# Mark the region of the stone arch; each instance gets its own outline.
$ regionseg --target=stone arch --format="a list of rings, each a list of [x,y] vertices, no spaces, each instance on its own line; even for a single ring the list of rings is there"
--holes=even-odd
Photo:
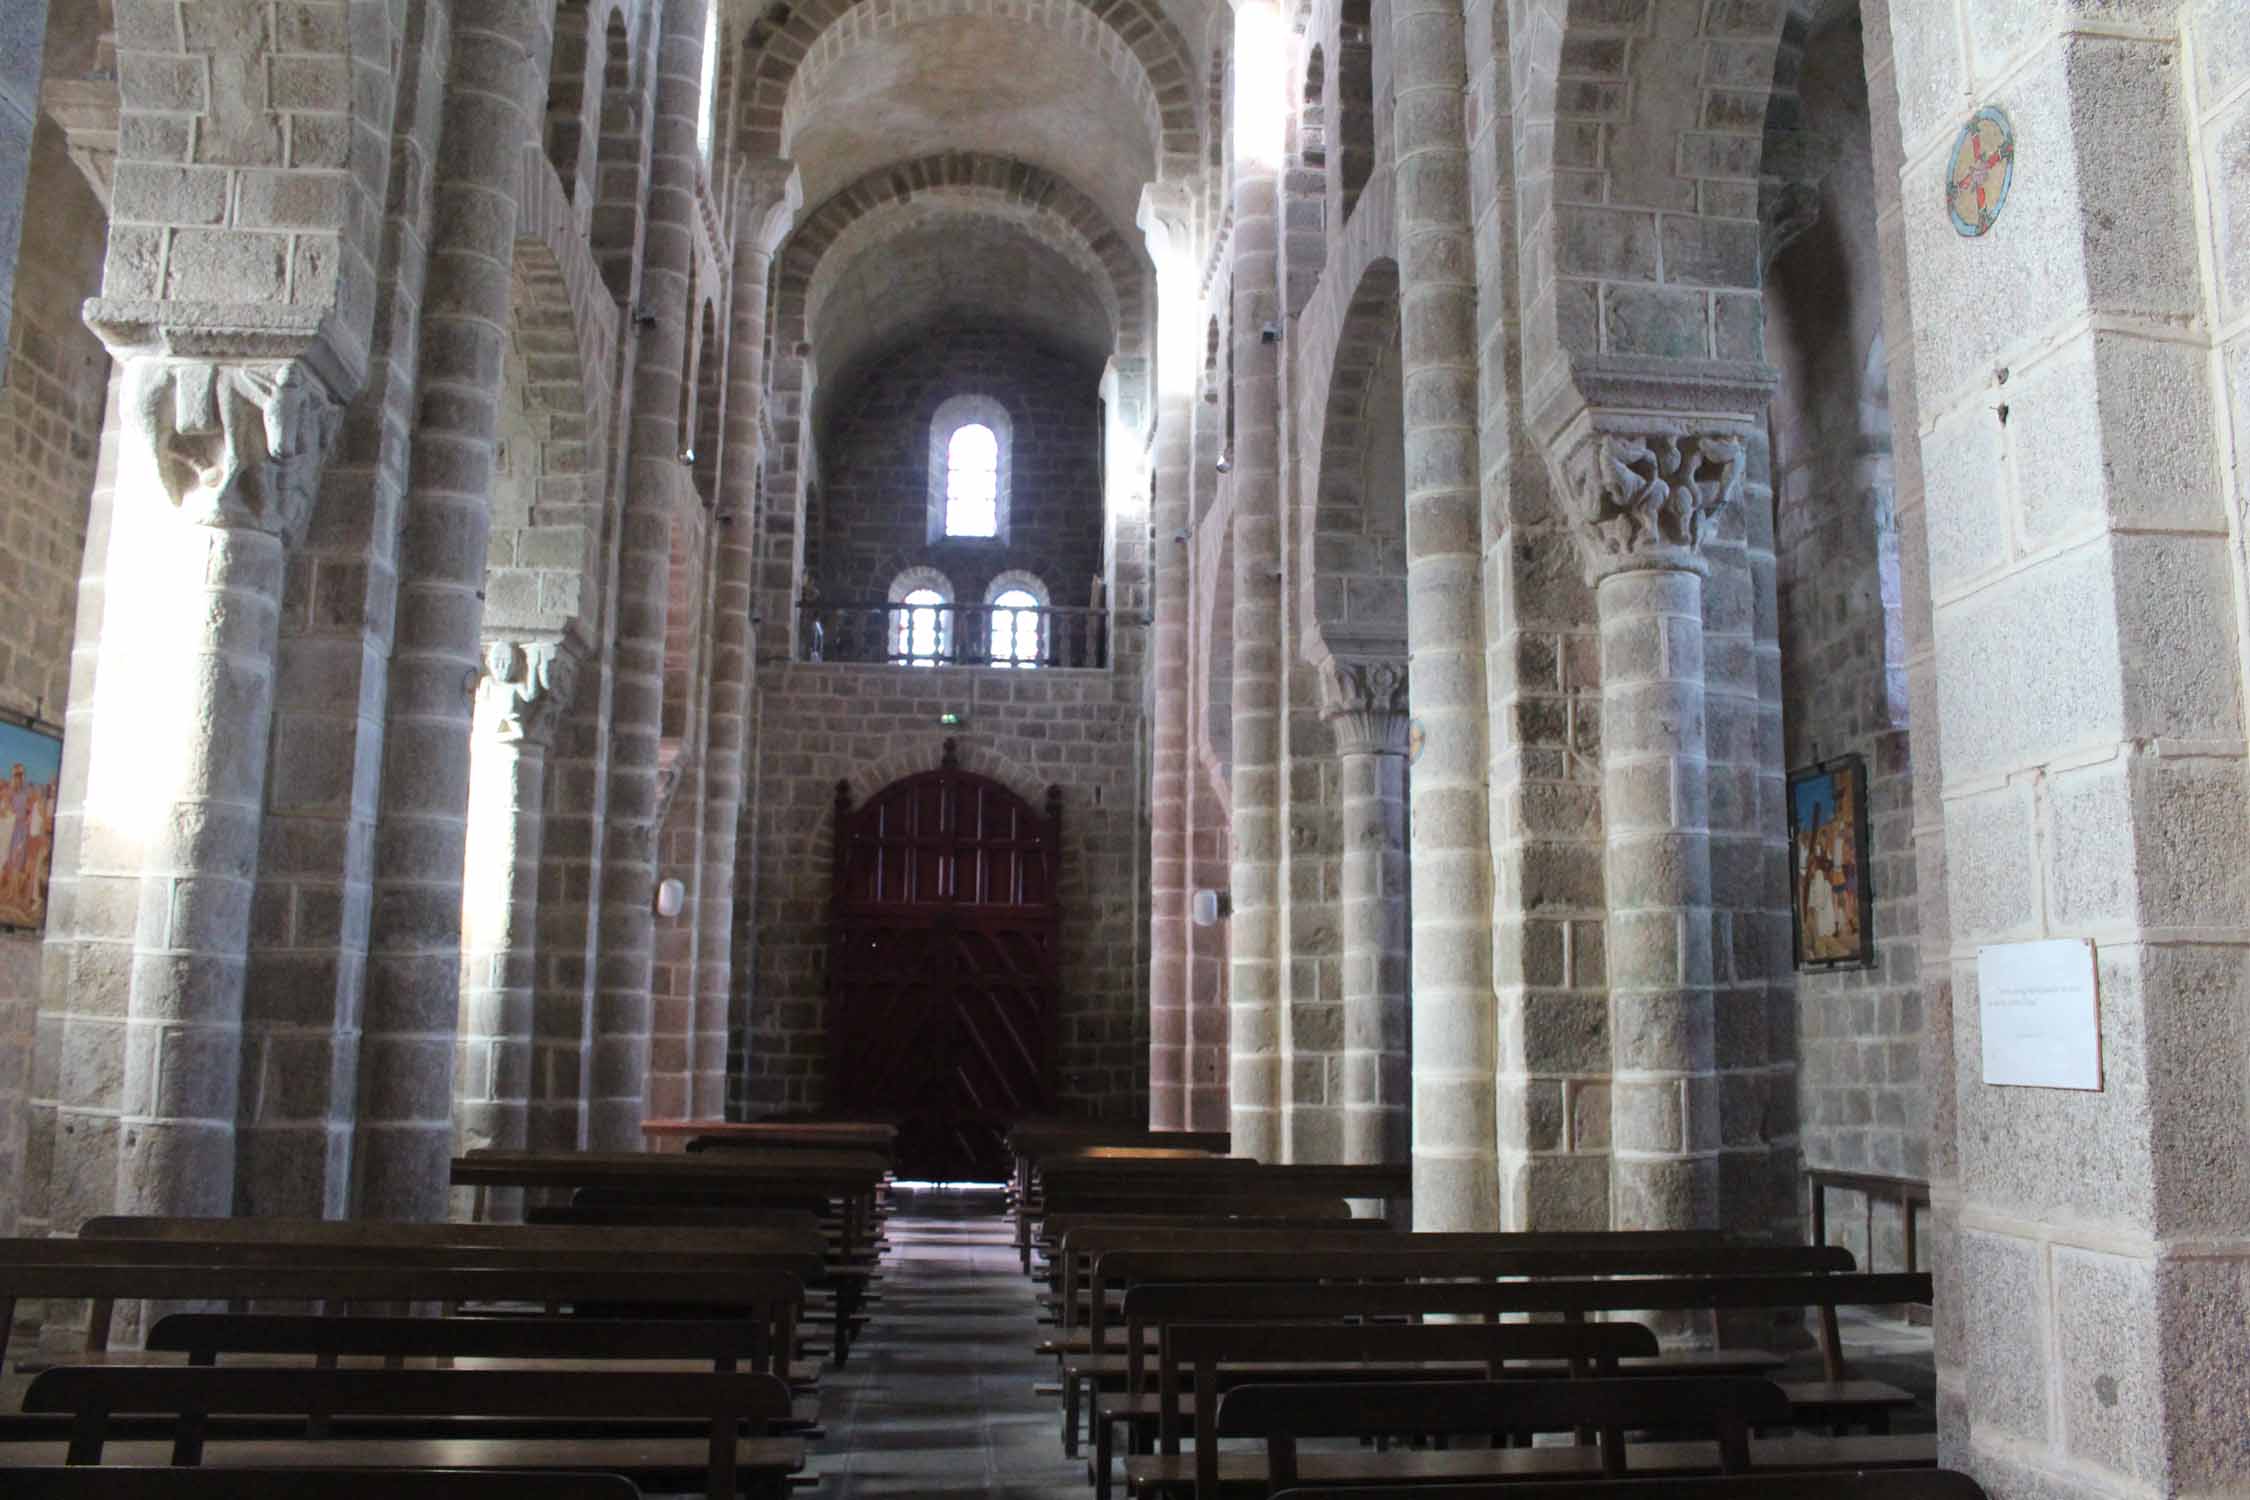
[[[1348,305],[1335,346],[1326,387],[1323,419],[1315,433],[1319,454],[1317,474],[1305,497],[1299,537],[1306,554],[1300,569],[1304,659],[1317,664],[1331,655],[1403,657],[1406,639],[1403,443],[1399,383],[1399,271],[1387,256],[1366,267]],[[1385,489],[1395,451],[1400,486],[1396,497],[1370,494],[1371,482]]]
[[[1375,166],[1375,87],[1373,73],[1372,0],[1345,0],[1341,7],[1332,67],[1334,76],[1325,101],[1328,125],[1330,174],[1338,185],[1340,201],[1339,226],[1348,225]]]
[[[1658,6],[1573,7],[1561,25],[1530,25],[1515,37],[1497,0],[1475,0],[1493,13],[1480,21],[1511,52],[1518,162],[1523,377],[1528,423],[1541,442],[1554,442],[1589,405],[1578,377],[1607,356],[1715,359],[1720,329],[1713,300],[1758,288],[1758,204],[1762,138],[1785,6],[1702,6],[1693,39],[1657,36]],[[1651,339],[1673,344],[1694,336],[1689,304],[1701,303],[1706,346],[1689,354],[1640,348]]]
[[[559,176],[567,201],[577,203],[582,181],[593,172],[595,133],[585,129],[589,73],[595,53],[590,44],[591,10],[589,0],[559,0],[556,10],[543,133],[546,156]]]
[[[1052,776],[1044,777],[1018,759],[977,740],[957,738],[951,741],[957,767],[998,782],[1036,808],[1043,805]],[[843,779],[855,808],[897,780],[934,769],[940,756],[919,748],[890,754],[860,767]],[[833,870],[834,834],[832,798],[815,804],[792,861],[824,878]],[[826,890],[827,880],[807,880],[808,887]]]
[[[1139,356],[1145,350],[1148,309],[1146,254],[1117,232],[1091,198],[1057,175],[1022,162],[967,153],[948,153],[904,163],[870,174],[829,198],[794,230],[776,262],[775,315],[777,349],[785,353],[808,338],[813,278],[848,230],[871,215],[941,195],[988,201],[1037,217],[1071,241],[1102,266],[1108,283],[1103,292],[1118,310],[1115,336],[1120,356]]]
[[[751,30],[746,45],[758,55],[744,79],[739,102],[739,147],[749,159],[785,156],[791,93],[802,72],[824,68],[838,50],[858,37],[923,18],[925,13],[898,6],[877,7],[868,0],[801,0],[796,6],[770,9]],[[1155,107],[1155,141],[1162,176],[1183,175],[1196,156],[1197,134],[1190,95],[1194,79],[1188,46],[1157,0],[1119,0],[1110,4],[1082,2],[1084,14],[1115,40],[1103,49],[1121,46],[1134,60],[1140,86]],[[1024,24],[1038,17],[1063,30],[1080,8],[1079,4],[1025,9],[1003,0],[965,0],[945,10],[950,15],[987,14]]]

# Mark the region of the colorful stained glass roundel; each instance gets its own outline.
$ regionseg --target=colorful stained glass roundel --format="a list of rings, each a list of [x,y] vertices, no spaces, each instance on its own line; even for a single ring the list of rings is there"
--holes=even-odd
[[[1993,106],[1979,109],[1963,127],[1950,159],[1946,192],[1949,215],[1955,228],[1963,237],[1981,237],[1993,228],[2004,206],[2012,180],[2016,142],[2012,123],[2003,111]]]

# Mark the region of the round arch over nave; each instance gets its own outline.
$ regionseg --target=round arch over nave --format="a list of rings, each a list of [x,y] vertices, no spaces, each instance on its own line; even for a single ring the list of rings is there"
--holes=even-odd
[[[1265,1162],[1399,1167],[1418,1231],[1724,1232],[1779,1246],[1821,1230],[1869,1267],[1934,1270],[1929,1410],[1944,1456],[2002,1499],[2235,1493],[2250,1215],[2250,891],[2233,856],[2249,818],[2250,18],[2238,0],[1036,0],[400,0],[19,0],[0,60],[0,977],[0,1232],[69,1235],[104,1214],[427,1220],[469,1211],[450,1164],[465,1149],[639,1152],[651,1120],[816,1115],[850,1093],[844,830],[895,785],[1008,788],[1035,861],[881,888],[911,923],[1031,946],[1020,994],[958,947],[936,1006],[1030,1014],[1020,1084],[1043,1112],[1205,1133]],[[932,1042],[929,1089],[901,1103],[906,1162],[1003,1173],[1006,1124]],[[980,860],[1011,841],[953,809],[897,835],[896,859]],[[2026,1050],[2020,968],[2067,968],[2070,1009]],[[978,880],[1012,880],[1054,928],[1027,939]],[[2093,1074],[2039,1075],[2061,1031]]]

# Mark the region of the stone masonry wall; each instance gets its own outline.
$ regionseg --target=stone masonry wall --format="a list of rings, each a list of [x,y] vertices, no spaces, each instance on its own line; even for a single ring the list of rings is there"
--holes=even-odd
[[[1871,967],[1799,973],[1801,1147],[1806,1165],[1926,1178],[1930,1163],[1919,1051],[1923,1027],[1899,541],[1895,510],[1868,108],[1860,28],[1848,21],[1784,44],[1804,47],[1796,91],[1777,94],[1769,127],[1795,136],[1768,154],[1803,173],[1800,190],[1818,215],[1778,256],[1767,278],[1767,348],[1784,376],[1772,409],[1786,763],[1793,772],[1849,753],[1865,757],[1868,775],[1875,956]],[[1830,1199],[1830,1236],[1881,1269],[1901,1266],[1903,1225],[1896,1207],[1837,1192]]]
[[[83,300],[98,289],[105,241],[105,217],[50,123],[38,131],[31,167],[31,198],[41,209],[26,216],[15,280],[15,317],[7,339],[5,383],[0,390],[0,651],[0,709],[61,724],[69,688],[71,637],[95,463],[103,424],[110,361],[77,312]],[[41,947],[36,934],[0,933],[0,1234],[13,1233],[20,1197],[18,1177],[23,1157],[23,1111],[41,971]]]
[[[824,444],[826,480],[811,545],[819,560],[812,573],[824,602],[885,601],[893,577],[911,565],[934,566],[951,581],[959,603],[982,603],[987,585],[1001,571],[1021,568],[1045,582],[1054,606],[1084,606],[1092,578],[1104,568],[1099,372],[1056,354],[1020,333],[995,329],[965,329],[918,341],[874,368],[840,407]],[[930,425],[940,403],[963,394],[989,396],[1007,408],[1011,429],[1009,525],[1006,543],[977,539],[928,541]]]
[[[1037,805],[1051,783],[1063,788],[1062,995],[1055,1074],[1060,1107],[1128,1121],[1146,1114],[1148,1040],[1145,1002],[1136,979],[1150,937],[1135,898],[1136,862],[1147,838],[1145,783],[1138,754],[1141,690],[1137,674],[1090,671],[898,668],[792,664],[762,668],[756,684],[758,739],[752,766],[759,793],[743,829],[744,847],[757,849],[754,972],[737,978],[737,994],[749,987],[747,1026],[736,1031],[732,1108],[749,1113],[819,1107],[826,1092],[825,985],[835,783],[849,780],[855,807],[898,777],[938,767],[945,738],[956,738],[962,767],[998,780]],[[964,715],[963,727],[940,727],[937,716],[948,709]]]

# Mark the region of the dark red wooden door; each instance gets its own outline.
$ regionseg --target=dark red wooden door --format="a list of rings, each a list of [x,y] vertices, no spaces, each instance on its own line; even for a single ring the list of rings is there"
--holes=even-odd
[[[832,907],[828,1029],[831,1106],[838,1111],[900,1118],[899,1176],[930,1180],[1001,1180],[1011,1168],[1004,1137],[1010,1120],[1050,1109],[1058,976],[1059,789],[1051,789],[1044,816],[1006,787],[954,766],[950,747],[943,768],[896,781],[855,812],[839,786],[837,875]]]

